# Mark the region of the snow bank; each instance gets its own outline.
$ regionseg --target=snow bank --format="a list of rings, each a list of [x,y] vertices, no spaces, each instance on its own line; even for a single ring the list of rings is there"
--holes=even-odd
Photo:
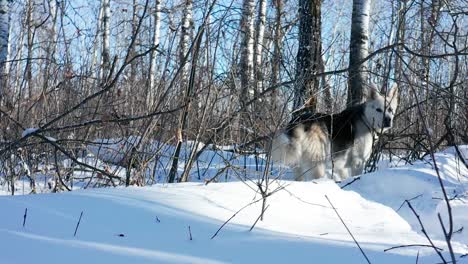
[[[439,212],[447,225],[447,211],[433,163],[429,158],[411,165],[390,168],[364,175],[343,189],[352,179],[338,185],[331,181],[297,182],[278,180],[270,182],[269,189],[275,193],[268,197],[264,221],[259,221],[252,232],[247,231],[258,218],[262,203],[255,184],[258,176],[252,173],[259,161],[252,156],[240,156],[231,152],[209,148],[202,156],[199,168],[205,169],[207,178],[225,165],[226,160],[241,168],[247,164],[251,170],[245,170],[250,180],[220,183],[157,184],[151,187],[139,187],[80,190],[68,193],[0,197],[2,216],[0,223],[0,246],[3,250],[0,263],[61,263],[65,260],[69,263],[298,263],[365,263],[364,258],[327,200],[326,195],[373,263],[414,263],[419,254],[419,263],[436,263],[441,262],[432,248],[415,246],[384,250],[403,245],[428,245],[415,216],[403,202],[409,200],[421,218],[430,236],[449,261],[449,256],[437,217]],[[454,224],[453,246],[459,263],[468,263],[468,257],[461,257],[468,252],[468,205],[467,201],[468,171],[451,148],[436,155],[436,161],[453,210]],[[81,211],[85,212],[75,238],[73,235]],[[235,215],[214,239],[210,239],[225,221]],[[24,209],[28,208],[26,226],[22,228]],[[185,144],[182,154],[186,155],[194,145]],[[274,167],[272,177],[277,178],[280,168]],[[109,144],[111,150],[120,143],[116,141]],[[94,161],[103,166],[98,159],[92,158],[86,162]],[[461,151],[466,155],[468,148],[462,146]],[[169,153],[172,147],[165,145]],[[254,203],[240,211],[248,203]]]

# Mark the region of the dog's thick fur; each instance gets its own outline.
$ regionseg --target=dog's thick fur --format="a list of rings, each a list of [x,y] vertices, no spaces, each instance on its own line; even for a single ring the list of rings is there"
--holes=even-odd
[[[285,129],[275,137],[272,143],[272,160],[287,165],[294,166],[296,180],[324,178],[327,163],[333,162],[333,178],[338,181],[343,180],[351,175],[353,176],[361,174],[372,151],[373,142],[376,135],[391,128],[398,101],[398,91],[395,85],[386,97],[379,94],[375,88],[370,88],[370,95],[367,101],[359,105],[349,108],[338,114],[330,115],[305,111],[298,111],[293,117]]]

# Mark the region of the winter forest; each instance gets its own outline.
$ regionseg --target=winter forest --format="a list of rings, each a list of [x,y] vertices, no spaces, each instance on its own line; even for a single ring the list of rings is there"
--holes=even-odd
[[[76,263],[468,263],[468,21],[468,1],[462,0],[141,0],[0,0],[0,247],[7,250],[0,263],[43,263],[49,254],[58,254],[57,259],[46,263],[59,263],[65,258]],[[387,96],[394,86],[399,88],[392,129],[373,137],[371,152],[360,174],[340,181],[333,177],[333,161],[325,178],[295,182],[294,167],[280,164],[271,158],[272,142],[297,112],[332,116],[369,100],[373,89]],[[22,254],[24,247],[30,248],[32,255]]]

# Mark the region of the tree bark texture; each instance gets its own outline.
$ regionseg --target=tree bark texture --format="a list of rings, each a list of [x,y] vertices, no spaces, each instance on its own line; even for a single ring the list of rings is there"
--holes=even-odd
[[[312,77],[320,71],[321,51],[322,47],[321,40],[321,0],[299,0],[299,17],[300,21],[299,30],[299,46],[296,61],[296,78],[294,100],[293,108],[296,109],[302,106],[307,99],[316,98],[312,100],[316,101],[317,94],[319,90],[319,77]],[[315,111],[315,107],[313,106],[311,110]]]
[[[149,85],[148,89],[149,89],[147,101],[147,105],[150,106],[152,105],[156,93],[155,88],[156,73],[157,55],[156,57],[157,51],[153,50],[150,54],[150,60],[149,81]],[[160,26],[161,16],[161,0],[155,0],[154,12],[153,15],[154,23],[152,45],[155,47],[159,45]]]
[[[11,1],[7,0],[0,0],[0,103],[3,98],[6,81],[6,61],[8,57],[9,38],[9,34],[10,26],[9,28],[10,20],[10,13],[9,9]]]
[[[241,82],[240,101],[242,107],[246,104],[250,97],[249,95],[254,93],[253,90],[254,73],[253,69],[254,65],[254,24],[255,0],[244,0],[242,13],[241,26],[242,41],[241,46],[240,73]]]
[[[353,5],[351,27],[350,46],[348,88],[348,97],[347,102],[348,106],[359,104],[367,98],[368,94],[368,87],[367,83],[368,79],[368,63],[363,61],[368,55],[369,25],[370,8],[371,0],[353,0]]]
[[[257,20],[256,25],[256,45],[254,57],[255,59],[255,65],[254,67],[256,83],[256,91],[258,92],[263,90],[262,85],[263,78],[262,63],[262,54],[264,43],[264,37],[266,21],[267,1],[265,0],[260,0],[259,4],[259,8]]]

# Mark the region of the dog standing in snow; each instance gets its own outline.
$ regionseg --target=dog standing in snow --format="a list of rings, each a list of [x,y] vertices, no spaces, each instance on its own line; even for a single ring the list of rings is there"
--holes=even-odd
[[[272,160],[287,165],[294,166],[295,180],[324,178],[327,163],[333,163],[333,176],[336,181],[340,181],[352,176],[362,174],[365,164],[371,153],[375,136],[391,128],[398,103],[398,90],[395,84],[386,97],[381,95],[374,87],[370,87],[370,95],[366,102],[349,108],[340,113],[331,115],[298,110],[285,129],[273,139],[271,152]]]

